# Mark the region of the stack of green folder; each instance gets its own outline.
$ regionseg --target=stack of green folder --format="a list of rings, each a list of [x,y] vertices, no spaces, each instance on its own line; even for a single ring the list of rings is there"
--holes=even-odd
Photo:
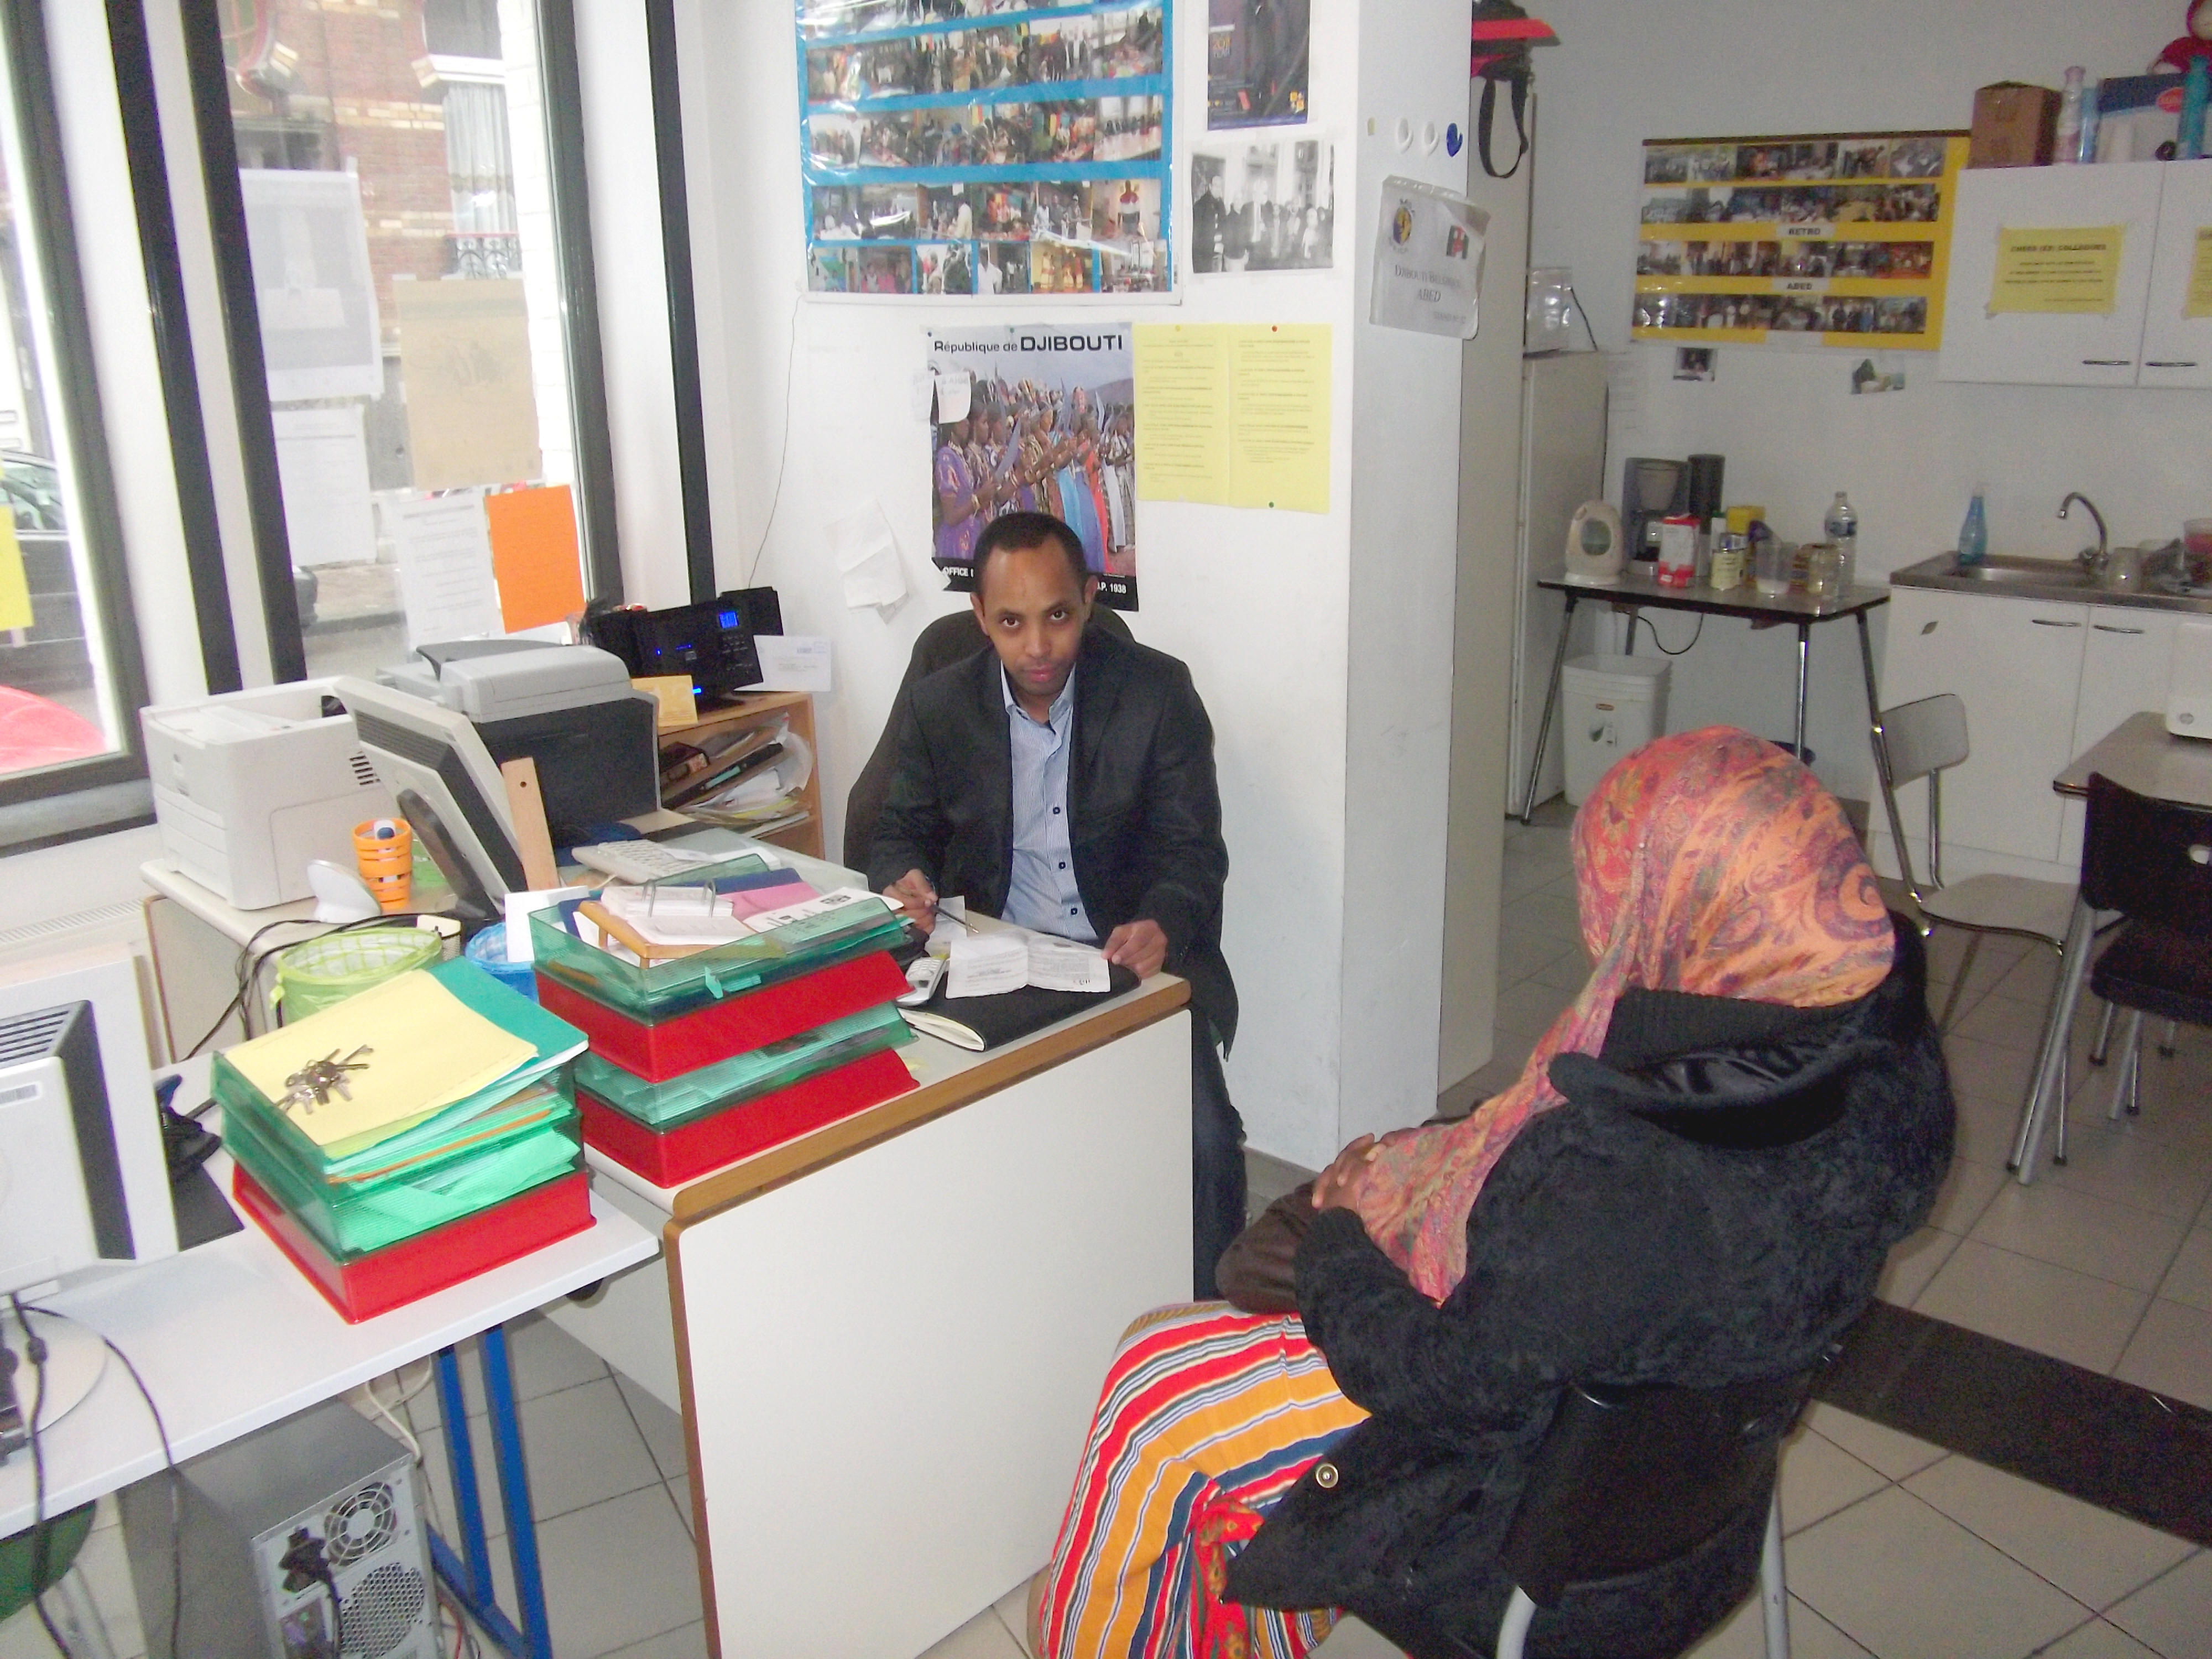
[[[664,1133],[709,1115],[819,1075],[873,1053],[911,1042],[915,1035],[895,1005],[884,1004],[755,1050],[656,1083],[641,1079],[591,1052],[576,1061],[576,1084],[594,1097],[649,1129]]]
[[[570,1064],[585,1046],[584,1034],[462,958],[425,969],[467,1008],[532,1045],[532,1055],[491,1085],[398,1132],[318,1146],[283,1108],[270,1101],[221,1054],[213,1063],[214,1092],[224,1109],[224,1143],[240,1166],[308,1229],[337,1261],[347,1261],[489,1207],[582,1166]]]

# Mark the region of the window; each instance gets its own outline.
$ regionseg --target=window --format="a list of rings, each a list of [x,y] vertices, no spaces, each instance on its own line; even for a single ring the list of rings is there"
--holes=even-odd
[[[136,720],[143,684],[124,571],[40,9],[32,0],[0,0],[0,805],[12,805],[143,776]]]
[[[580,185],[565,194],[549,131],[549,75],[574,76],[562,5],[520,0],[394,0],[380,7],[315,7],[302,0],[224,0],[216,9],[294,602],[307,673],[372,673],[427,641],[512,629],[555,619],[616,585],[603,408],[592,295]]]

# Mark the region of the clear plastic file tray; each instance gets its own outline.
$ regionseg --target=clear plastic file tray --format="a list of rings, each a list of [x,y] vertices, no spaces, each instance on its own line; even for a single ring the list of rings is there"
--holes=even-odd
[[[849,911],[833,911],[648,967],[631,963],[584,941],[576,930],[577,900],[532,913],[532,946],[538,974],[634,1020],[649,1024],[688,1013],[737,994],[889,947],[901,939],[904,927],[896,912],[878,905],[856,905]],[[708,884],[726,891],[772,879],[787,879],[787,872],[771,870],[760,857],[748,854],[677,878],[670,884],[696,887]]]
[[[646,1081],[591,1053],[576,1061],[576,1087],[642,1126],[665,1131],[829,1072],[860,1058],[912,1042],[914,1034],[895,1006],[885,1004],[726,1060],[658,1083]]]

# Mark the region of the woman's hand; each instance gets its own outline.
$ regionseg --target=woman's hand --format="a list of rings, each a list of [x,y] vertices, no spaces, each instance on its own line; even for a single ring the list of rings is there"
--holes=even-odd
[[[1370,1161],[1378,1149],[1373,1136],[1363,1134],[1344,1148],[1314,1182],[1312,1200],[1315,1209],[1322,1210],[1335,1207],[1357,1208]]]

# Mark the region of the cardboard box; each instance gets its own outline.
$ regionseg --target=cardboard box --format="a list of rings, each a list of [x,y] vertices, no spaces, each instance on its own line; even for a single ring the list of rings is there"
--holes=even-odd
[[[2051,163],[2060,94],[2052,89],[2014,82],[2001,82],[1978,88],[1975,94],[1967,167],[1972,167],[2039,166]]]

